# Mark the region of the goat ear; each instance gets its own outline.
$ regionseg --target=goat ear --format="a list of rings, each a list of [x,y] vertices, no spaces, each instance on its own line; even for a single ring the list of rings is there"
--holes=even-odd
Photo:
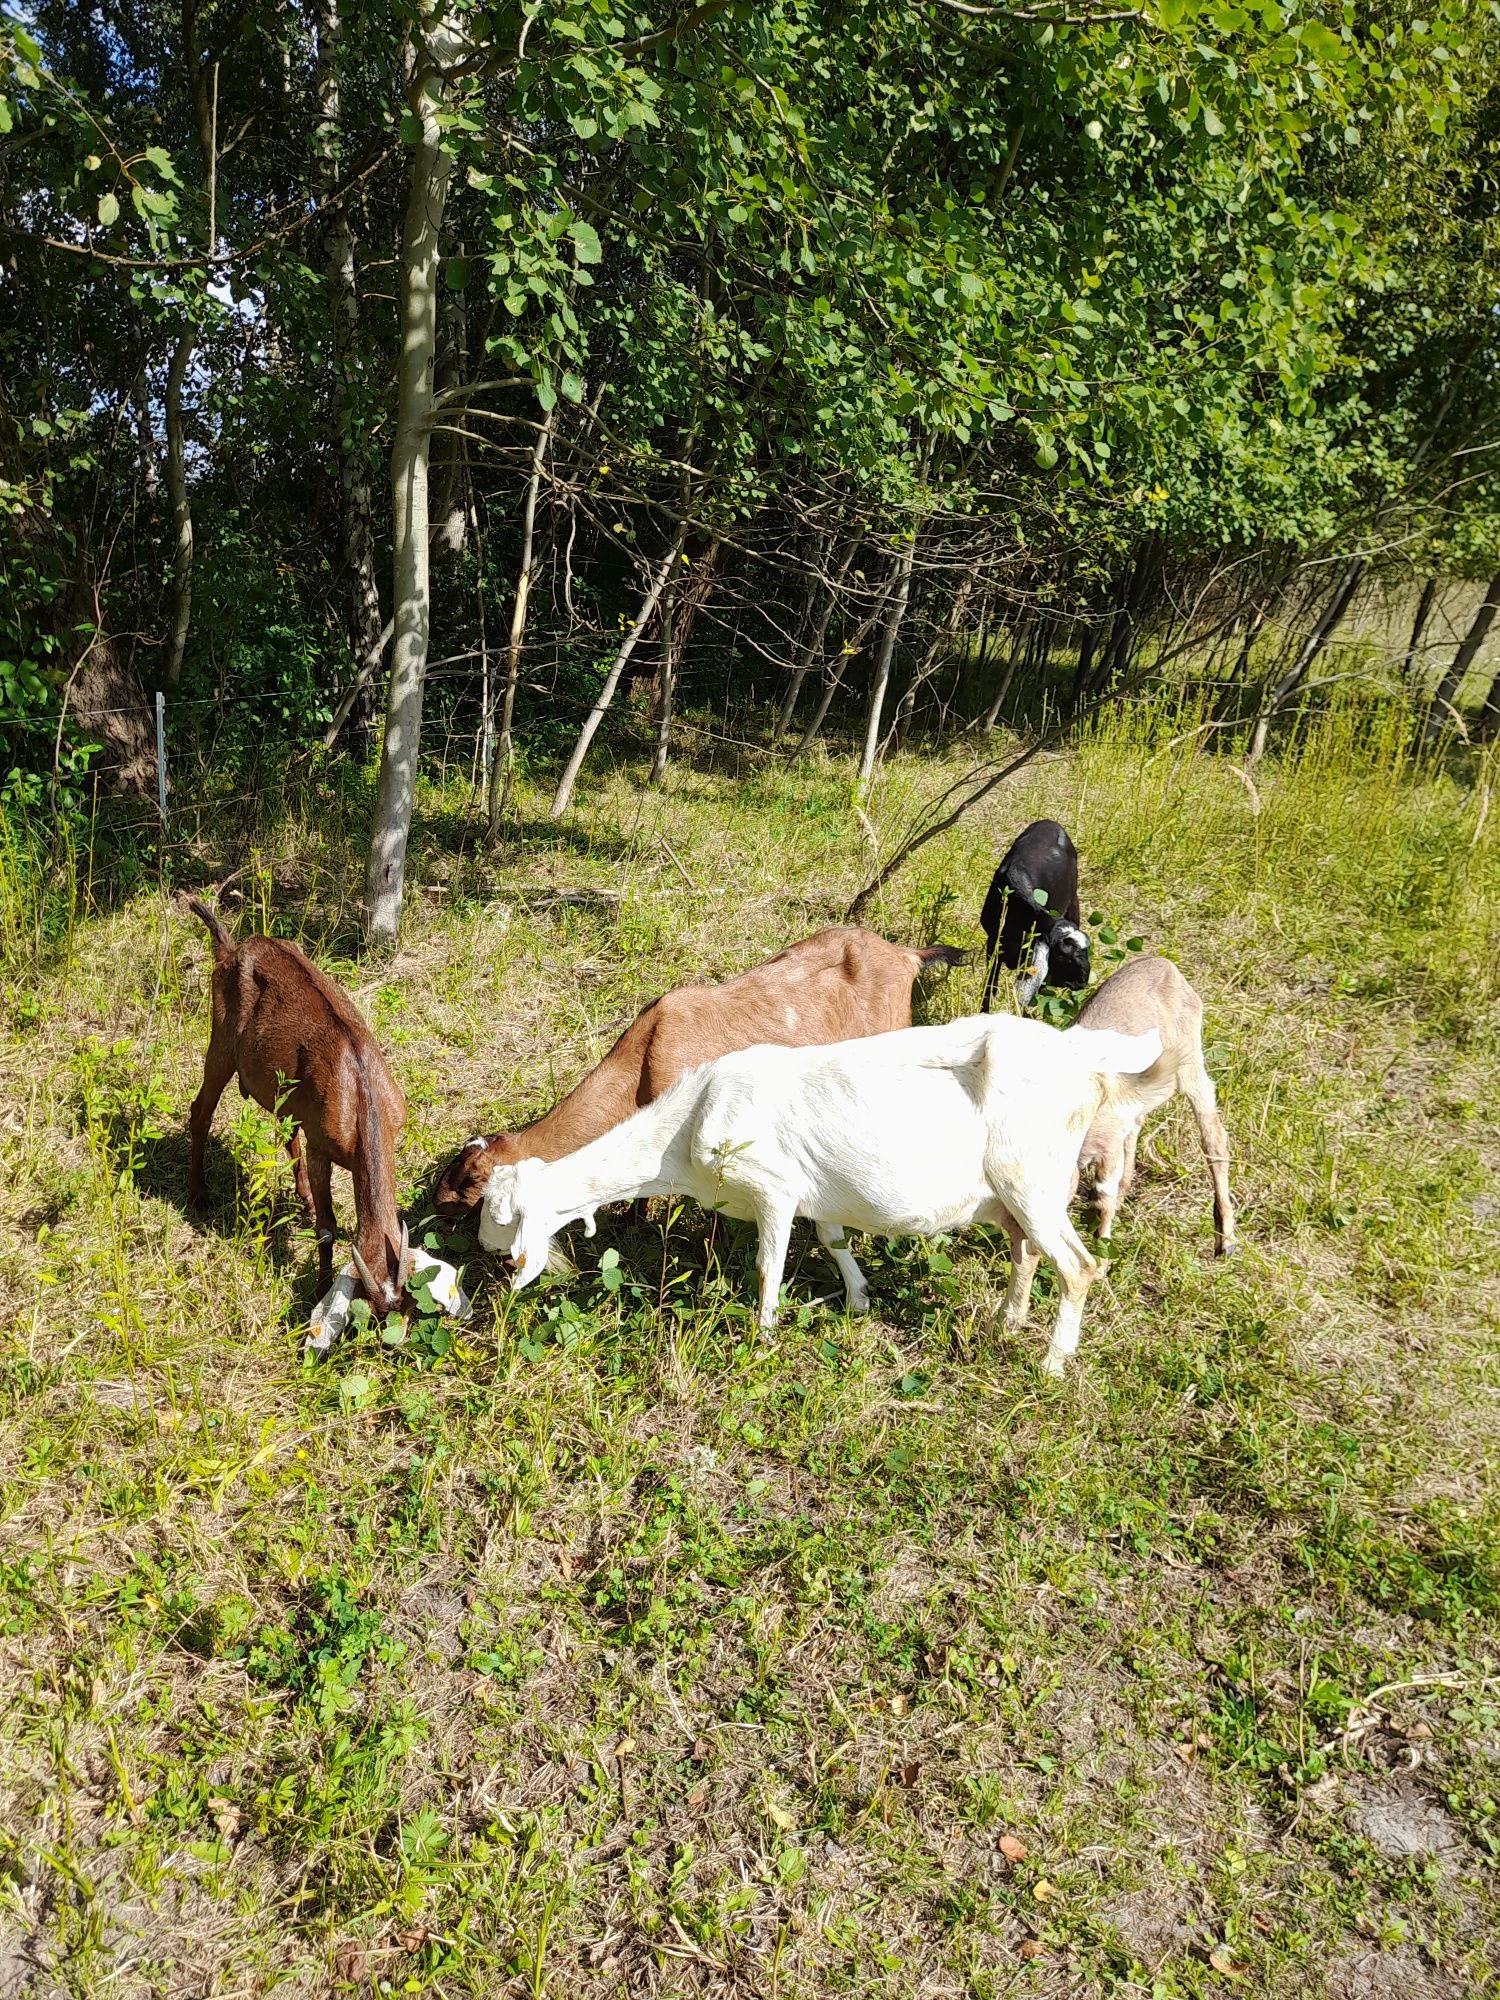
[[[362,1285],[372,1302],[379,1302],[382,1297],[381,1289],[376,1283],[363,1259],[357,1246],[351,1244],[351,1257]]]
[[[1030,1008],[1045,981],[1049,965],[1049,947],[1046,941],[1039,941],[1036,946],[1034,960],[1030,971],[1018,982],[1016,990],[1019,1003],[1023,1008]]]

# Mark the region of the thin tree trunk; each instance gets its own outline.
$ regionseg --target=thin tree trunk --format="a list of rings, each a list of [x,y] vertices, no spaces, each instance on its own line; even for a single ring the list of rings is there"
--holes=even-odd
[[[467,502],[468,474],[467,442],[458,423],[439,426],[433,439],[430,476],[432,553],[440,559],[462,555],[466,542],[469,510]],[[445,290],[440,308],[438,345],[434,368],[435,397],[446,397],[463,383],[467,374],[467,314],[462,292]],[[462,258],[462,245],[450,238],[442,245],[441,256]]]
[[[1491,579],[1484,597],[1434,694],[1427,713],[1422,739],[1424,747],[1430,747],[1438,741],[1446,723],[1455,712],[1453,704],[1469,671],[1485,642],[1500,605],[1500,573]]]
[[[654,576],[635,620],[622,642],[594,705],[586,719],[558,786],[549,810],[549,818],[559,820],[568,808],[579,773],[593,739],[613,698],[622,675],[676,565],[687,536],[688,524],[684,519],[679,525],[671,546]]]
[[[154,520],[159,499],[160,482],[156,456],[154,429],[150,406],[149,383],[144,361],[132,385],[132,404],[136,428],[142,483],[148,509]]]
[[[675,688],[677,653],[679,645],[679,600],[681,593],[680,577],[675,573],[662,600],[660,618],[661,635],[659,672],[656,694],[657,718],[657,737],[647,781],[653,787],[659,786],[664,778],[668,761]]]
[[[370,942],[379,949],[394,949],[399,931],[405,864],[418,767],[424,683],[430,636],[430,527],[428,481],[438,306],[439,243],[451,165],[436,115],[437,80],[429,77],[419,88],[413,108],[422,128],[414,151],[403,237],[397,416],[391,458],[393,525],[393,637],[389,688],[366,883],[366,911]],[[452,26],[443,14],[435,22],[439,34],[451,40]]]
[[[180,681],[191,621],[194,532],[186,475],[182,389],[195,346],[194,332],[188,327],[177,338],[169,364],[165,400],[165,426],[167,450],[166,480],[173,527],[172,581],[164,681],[167,689],[176,689]]]
[[[676,689],[686,648],[697,614],[707,594],[720,547],[717,537],[693,566],[691,574],[683,570],[664,598],[662,654],[658,710],[658,739],[648,780],[653,786],[661,784],[667,767]]]
[[[873,774],[880,737],[880,726],[896,641],[909,599],[917,536],[913,533],[898,560],[894,575],[894,589],[883,627],[881,641],[873,668],[864,742],[856,783],[861,797]]]
[[[1438,586],[1438,577],[1434,575],[1428,579],[1421,593],[1414,618],[1410,639],[1403,660],[1401,669],[1404,679],[1413,677],[1423,634],[1435,602]]]
[[[1341,623],[1353,599],[1367,566],[1365,556],[1355,556],[1349,559],[1321,616],[1298,652],[1292,664],[1274,685],[1256,722],[1247,754],[1247,762],[1254,766],[1263,755],[1271,723],[1285,702],[1305,678],[1312,665]]]
[[[1478,741],[1489,742],[1500,736],[1500,669],[1497,669],[1477,726]]]
[[[172,583],[164,680],[167,689],[175,689],[180,682],[191,622],[194,533],[185,462],[185,435],[182,392],[196,344],[196,332],[190,320],[180,333],[169,364],[164,413],[167,448],[167,481],[173,532]],[[216,141],[218,65],[213,63],[210,83],[205,79],[196,33],[196,5],[184,7],[184,46],[195,125],[203,162],[207,203],[207,251],[211,259],[216,252]]]
[[[895,580],[894,569],[883,586],[874,608],[861,623],[852,640],[845,645],[838,664],[825,683],[819,705],[792,754],[794,758],[805,753],[818,735],[836,696],[843,684],[843,676],[847,661],[857,656],[880,620]]]
[[[382,624],[374,556],[372,492],[368,457],[356,432],[358,303],[354,238],[345,202],[333,194],[338,182],[341,108],[338,62],[339,0],[320,0],[317,24],[319,121],[314,139],[328,208],[324,239],[330,298],[334,445],[339,468],[339,522],[347,633],[352,660],[361,668],[379,649]],[[373,728],[375,707],[373,673],[358,678],[353,712],[354,728],[367,751]]]
[[[1010,689],[1021,658],[1029,649],[1033,634],[1034,621],[1030,614],[1023,614],[1022,623],[1016,631],[991,704],[982,721],[982,729],[985,734],[993,733],[997,726],[1001,709]]]
[[[820,658],[827,630],[838,601],[839,589],[851,563],[857,544],[852,539],[835,574],[826,584],[821,612],[793,667],[787,691],[770,739],[770,747],[775,750],[789,727],[806,677],[814,662]]]
[[[487,845],[492,845],[498,840],[499,828],[509,802],[513,773],[513,713],[528,609],[533,565],[535,515],[546,455],[553,433],[558,405],[555,401],[535,439],[523,513],[521,550],[507,652],[499,735],[489,770]]]
[[[975,572],[970,570],[963,577],[953,595],[944,625],[933,638],[919,666],[911,676],[900,700],[890,728],[877,752],[877,762],[882,762],[898,748],[911,721],[919,692],[935,675],[941,663],[952,656],[955,640],[974,586]]]

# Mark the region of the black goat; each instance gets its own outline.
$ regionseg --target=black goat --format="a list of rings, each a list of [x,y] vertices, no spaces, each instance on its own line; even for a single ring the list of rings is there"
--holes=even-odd
[[[1082,925],[1078,894],[1078,855],[1073,843],[1060,823],[1045,819],[1030,823],[1016,838],[996,869],[979,918],[988,944],[988,969],[982,1005],[985,1012],[991,1010],[1001,965],[1018,972],[1035,944],[1035,956],[1030,971],[1016,984],[1020,1005],[1029,1008],[1044,983],[1076,989],[1086,988],[1090,974],[1090,944]]]

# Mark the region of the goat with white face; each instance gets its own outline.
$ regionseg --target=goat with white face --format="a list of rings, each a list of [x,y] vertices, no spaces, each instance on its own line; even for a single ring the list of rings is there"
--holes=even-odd
[[[1005,1226],[1018,1272],[1027,1242],[1057,1266],[1063,1295],[1044,1366],[1059,1375],[1078,1342],[1084,1299],[1097,1268],[1067,1214],[1081,1141],[1097,1110],[1161,1056],[1159,1036],[1065,1035],[1037,1022],[1004,1016],[981,1017],[812,1048],[756,1047],[720,1058],[682,1077],[661,1098],[607,1134],[556,1162],[528,1161],[496,1167],[485,1188],[480,1243],[512,1250],[516,1290],[542,1275],[556,1230],[581,1217],[592,1234],[595,1211],[605,1203],[653,1194],[680,1194],[758,1227],[759,1324],[773,1324],[793,1220],[807,1216],[842,1271],[851,1311],[869,1303],[863,1277],[842,1241],[848,1226],[887,1236],[929,1235],[987,1221]],[[1029,1301],[1012,1279],[1005,1322],[1019,1326]]]
[[[826,928],[720,985],[675,987],[645,1007],[603,1058],[553,1109],[520,1131],[472,1137],[445,1169],[434,1190],[434,1208],[447,1221],[463,1219],[477,1209],[494,1168],[529,1158],[552,1160],[570,1154],[660,1096],[683,1073],[725,1053],[764,1043],[795,1045],[841,1041],[910,1026],[913,982],[928,967],[960,963],[966,954],[946,945],[904,948],[860,928]]]
[[[1086,1032],[1105,1030],[1118,1034],[1159,1033],[1163,1054],[1148,1072],[1133,1081],[1129,1098],[1103,1105],[1089,1128],[1079,1159],[1080,1181],[1097,1205],[1100,1238],[1108,1241],[1116,1215],[1133,1182],[1138,1137],[1145,1119],[1180,1090],[1192,1106],[1213,1185],[1215,1256],[1230,1255],[1236,1249],[1236,1220],[1228,1182],[1228,1139],[1202,1052],[1203,1001],[1174,964],[1160,957],[1142,957],[1127,962],[1098,988],[1079,1013],[1074,1028]]]
[[[1021,1008],[1030,1008],[1044,984],[1078,990],[1087,987],[1090,974],[1090,943],[1082,924],[1078,893],[1078,853],[1070,837],[1058,822],[1046,818],[1031,823],[1018,835],[997,866],[979,918],[986,937],[988,967],[982,1002],[985,1011],[993,1007],[1001,965],[1018,972],[1029,955],[1031,967],[1017,982],[1016,995]]]

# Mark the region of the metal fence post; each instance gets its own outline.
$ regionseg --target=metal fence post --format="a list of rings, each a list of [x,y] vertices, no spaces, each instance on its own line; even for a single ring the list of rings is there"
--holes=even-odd
[[[167,771],[164,727],[165,693],[158,689],[155,698],[156,722],[156,745],[159,811],[163,841],[166,840],[168,827],[167,804]]]

